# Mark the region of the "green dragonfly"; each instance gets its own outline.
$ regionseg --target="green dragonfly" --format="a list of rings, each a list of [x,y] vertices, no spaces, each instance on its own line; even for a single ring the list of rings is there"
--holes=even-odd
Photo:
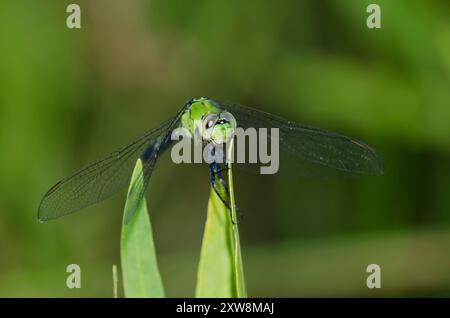
[[[378,155],[370,146],[359,140],[335,133],[302,125],[259,110],[243,106],[225,104],[209,98],[201,98],[187,101],[176,116],[162,123],[159,127],[148,132],[139,138],[102,159],[91,164],[57,183],[48,190],[41,201],[38,211],[38,220],[43,221],[57,218],[77,211],[88,206],[104,200],[127,186],[136,161],[141,158],[143,165],[143,171],[141,176],[144,186],[139,194],[143,198],[158,157],[173,144],[171,136],[174,129],[182,127],[193,133],[195,128],[194,122],[201,122],[216,135],[220,135],[225,128],[267,128],[270,135],[270,128],[278,128],[279,135],[280,149],[286,156],[280,157],[280,168],[283,168],[283,158],[291,158],[295,161],[308,162],[314,165],[340,170],[345,172],[376,175],[383,174],[382,164]],[[221,174],[223,168],[214,162],[209,164],[211,180],[211,184],[218,194],[216,183],[218,179],[223,182]],[[235,123],[230,118],[230,114],[235,118]]]

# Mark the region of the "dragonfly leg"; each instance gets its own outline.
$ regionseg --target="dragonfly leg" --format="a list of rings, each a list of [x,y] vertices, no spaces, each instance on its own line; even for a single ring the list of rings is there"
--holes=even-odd
[[[228,186],[223,177],[222,171],[227,171],[227,164],[225,168],[223,168],[218,164],[216,164],[217,172],[216,172],[218,179],[222,186],[225,190],[227,194],[227,197],[228,199],[226,203],[224,202],[226,206],[230,212],[230,219],[231,219],[233,224],[237,224],[237,219],[236,221],[233,217],[229,199],[229,191]],[[235,206],[236,212],[238,212],[238,209],[236,205]]]
[[[209,165],[210,169],[210,181],[211,185],[216,193],[227,208],[230,212],[230,217],[233,224],[237,223],[234,219],[232,215],[232,212],[228,198],[229,196],[229,191],[226,183],[221,172],[225,170],[218,164],[216,163],[212,163]],[[222,189],[226,190],[227,199],[224,199],[217,187],[217,181],[219,181],[221,185]]]
[[[227,208],[229,208],[229,204],[227,202],[223,197],[219,190],[218,190],[216,182],[219,181],[221,185],[228,195],[228,189],[224,180],[221,172],[220,167],[217,163],[213,163],[209,165],[210,169],[210,182],[214,190],[224,204],[225,204]]]
[[[228,186],[223,177],[223,176],[222,172],[228,170],[225,168],[221,168],[219,164],[216,164],[217,166],[216,174],[218,178],[219,181],[225,190],[227,194],[228,198],[229,196],[229,191]]]

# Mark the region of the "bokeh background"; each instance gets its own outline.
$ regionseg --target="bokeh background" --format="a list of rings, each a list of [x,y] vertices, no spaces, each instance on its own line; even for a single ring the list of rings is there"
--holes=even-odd
[[[121,146],[175,114],[187,99],[204,96],[256,107],[296,121],[361,138],[378,150],[385,160],[385,176],[338,180],[274,178],[235,172],[238,203],[243,214],[240,228],[248,290],[251,296],[450,296],[450,3],[446,1],[376,1],[382,9],[382,29],[370,31],[366,26],[368,1],[341,0],[311,1],[208,1],[143,1],[43,1],[5,0],[0,5],[0,296],[112,297],[112,264],[119,264],[119,238],[125,191],[109,200],[58,220],[39,225],[36,218],[38,202],[49,187],[61,178]],[[148,200],[164,284],[169,296],[192,296],[209,192],[208,171],[204,166],[175,166],[167,155],[161,159],[149,185]],[[67,4],[78,3],[82,11],[82,30],[70,30],[65,25]],[[382,266],[382,289],[370,290],[366,287],[366,267],[373,262]],[[69,289],[65,286],[67,264],[78,263],[82,270],[82,289]]]

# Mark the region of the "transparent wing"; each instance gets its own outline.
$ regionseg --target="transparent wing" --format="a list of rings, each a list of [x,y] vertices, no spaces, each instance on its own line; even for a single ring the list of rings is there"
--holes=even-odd
[[[383,173],[382,163],[375,150],[363,142],[356,139],[339,134],[298,124],[259,110],[243,106],[233,105],[227,105],[216,102],[220,109],[228,111],[236,117],[238,127],[247,128],[251,127],[258,128],[279,128],[280,150],[280,170],[283,169],[283,164],[287,162],[285,154],[295,160],[300,161],[304,160],[328,167],[348,172],[376,175]]]
[[[41,201],[38,211],[38,220],[45,221],[72,213],[85,207],[104,200],[128,185],[135,162],[140,157],[143,161],[143,176],[146,187],[157,157],[155,153],[164,149],[159,145],[165,138],[169,132],[173,119],[170,119],[155,129],[148,132],[128,145],[112,153],[106,157],[80,170],[74,174],[62,180],[49,189]],[[144,195],[145,188],[141,194]]]

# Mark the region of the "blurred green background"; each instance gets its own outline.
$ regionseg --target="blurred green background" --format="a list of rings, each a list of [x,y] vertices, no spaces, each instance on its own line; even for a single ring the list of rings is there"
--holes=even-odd
[[[376,1],[382,9],[382,29],[370,30],[366,27],[366,6],[374,1],[339,0],[315,1],[182,1],[143,0],[121,1],[10,1],[1,1],[0,12],[0,296],[112,297],[111,264],[119,264],[119,237],[125,191],[107,201],[56,221],[40,224],[36,220],[38,202],[49,187],[63,177],[119,147],[175,114],[187,99],[204,96],[256,107],[296,121],[362,138],[383,154],[386,171],[384,176],[346,180],[286,179],[235,172],[237,199],[243,214],[240,230],[249,296],[450,296],[450,3],[446,1]],[[197,265],[209,191],[208,172],[205,166],[176,166],[164,155],[150,181],[148,200],[162,273],[168,296],[193,296]],[[78,2],[82,11],[82,30],[71,30],[66,27],[66,5]],[[373,262],[381,266],[382,289],[371,290],[366,287],[366,267]],[[82,270],[82,289],[66,288],[66,265],[78,263]]]

